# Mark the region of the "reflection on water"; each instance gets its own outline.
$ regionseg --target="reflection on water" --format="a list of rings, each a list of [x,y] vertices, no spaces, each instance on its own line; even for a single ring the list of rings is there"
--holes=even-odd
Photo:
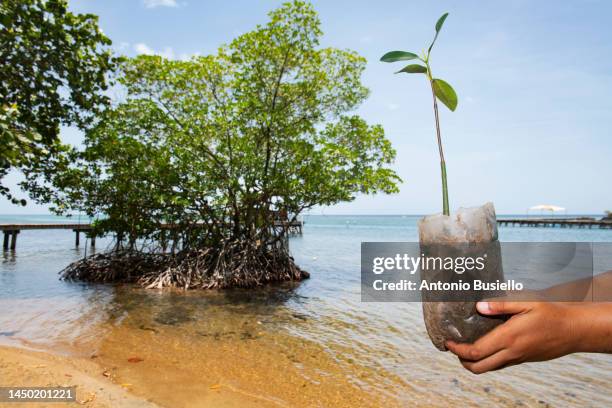
[[[73,250],[73,235],[65,231],[22,231],[17,254],[5,253],[0,266],[0,343],[32,347],[97,359],[119,383],[129,383],[132,391],[169,407],[194,405],[216,386],[248,396],[264,406],[342,406],[483,404],[520,405],[611,405],[612,357],[601,355],[577,355],[546,363],[525,365],[478,377],[464,371],[452,355],[435,351],[425,332],[420,303],[360,303],[359,268],[360,241],[407,241],[416,239],[415,217],[312,217],[307,220],[304,237],[293,238],[290,245],[298,263],[313,274],[311,279],[295,286],[289,284],[260,289],[212,292],[147,291],[129,286],[87,285],[58,281],[57,271],[84,254],[84,248]],[[612,241],[612,231],[590,231],[550,230],[549,240]],[[515,240],[542,240],[541,232],[528,228],[500,231]]]

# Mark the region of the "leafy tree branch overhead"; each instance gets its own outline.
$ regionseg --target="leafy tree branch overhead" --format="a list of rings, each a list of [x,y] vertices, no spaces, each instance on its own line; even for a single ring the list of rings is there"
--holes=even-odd
[[[11,168],[21,169],[39,154],[46,154],[54,149],[58,139],[60,125],[75,125],[85,128],[95,120],[95,114],[106,106],[109,101],[104,93],[108,85],[107,74],[115,68],[116,64],[109,47],[111,42],[99,29],[97,16],[89,14],[75,14],[68,11],[66,0],[1,0],[0,6],[0,194],[25,205],[25,200],[17,200],[1,181]]]

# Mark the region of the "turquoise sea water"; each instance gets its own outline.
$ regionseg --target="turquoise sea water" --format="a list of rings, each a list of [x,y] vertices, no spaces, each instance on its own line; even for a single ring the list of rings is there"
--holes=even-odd
[[[270,296],[270,290],[249,298],[253,305],[246,311],[236,306],[236,297],[225,298],[224,320],[233,309],[270,325],[290,336],[306,339],[323,345],[333,357],[376,368],[381,374],[390,373],[403,380],[395,383],[384,382],[385,393],[392,387],[400,403],[408,403],[416,391],[424,401],[441,393],[450,401],[474,404],[581,406],[612,406],[612,355],[575,355],[551,362],[515,367],[477,378],[462,369],[452,355],[435,351],[426,335],[420,304],[361,303],[360,298],[360,245],[362,241],[417,241],[417,216],[335,216],[309,215],[304,217],[304,235],[290,239],[290,248],[298,264],[311,273],[311,278],[283,296]],[[114,286],[80,284],[60,281],[57,274],[66,265],[92,251],[83,238],[79,249],[74,247],[74,233],[69,230],[22,231],[18,238],[17,252],[3,252],[0,264],[0,342],[67,353],[73,352],[83,344],[101,337],[97,324],[113,318],[139,313],[139,309],[155,309],[150,325],[160,324],[159,315],[167,316],[167,307],[189,310],[195,322],[214,319],[210,312],[206,293],[200,299],[140,294],[140,302],[124,302]],[[555,241],[612,242],[612,230],[510,227],[501,227],[499,233],[501,241]],[[18,216],[2,215],[0,223],[38,223],[63,221],[53,216]],[[102,239],[97,242],[98,252],[110,244],[109,240]],[[286,319],[287,314],[301,316],[296,320]],[[78,216],[64,221],[78,223]],[[112,324],[128,324],[126,319]]]

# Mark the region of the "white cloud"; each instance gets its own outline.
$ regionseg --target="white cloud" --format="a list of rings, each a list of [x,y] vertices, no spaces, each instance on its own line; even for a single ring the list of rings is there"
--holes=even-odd
[[[165,47],[161,50],[156,50],[150,47],[144,43],[138,43],[134,45],[134,49],[138,54],[151,55],[159,55],[165,58],[170,59],[175,59],[175,53],[171,47]]]
[[[177,7],[179,6],[176,0],[143,0],[143,2],[146,8],[168,7]]]
[[[154,50],[145,44],[143,43],[138,43],[134,45],[134,48],[137,53],[140,54],[150,55],[155,54]]]

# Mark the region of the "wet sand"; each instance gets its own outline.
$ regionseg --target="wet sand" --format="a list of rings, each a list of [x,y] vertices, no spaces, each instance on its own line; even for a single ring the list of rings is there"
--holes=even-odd
[[[289,346],[284,339],[262,331],[251,334],[250,328],[235,336],[231,333],[202,334],[203,341],[191,348],[177,345],[175,337],[158,331],[129,329],[119,326],[102,342],[98,351],[88,357],[59,356],[37,351],[0,346],[0,386],[77,386],[77,402],[86,407],[180,407],[208,406],[225,408],[240,407],[341,406],[399,406],[395,400],[368,387],[369,379],[378,377],[373,370],[362,366],[354,378],[347,376],[344,366],[353,362],[334,361],[315,343],[305,341]],[[58,407],[75,405],[54,403]],[[20,404],[0,404],[1,407]]]
[[[89,359],[54,355],[43,352],[4,346],[0,346],[0,385],[22,387],[67,387],[76,386],[77,392],[76,398],[78,405],[91,408],[156,408],[161,406],[150,400],[154,399],[165,402],[164,406],[172,407],[187,406],[207,406],[225,408],[270,406],[274,404],[264,404],[260,399],[231,388],[227,385],[222,386],[218,385],[195,387],[194,394],[184,394],[185,389],[176,389],[164,381],[161,390],[159,382],[165,375],[154,369],[145,376],[148,383],[137,385],[120,381],[116,372],[124,372],[123,368],[103,366],[95,357]],[[0,407],[48,407],[50,403],[0,403]],[[74,407],[75,403],[53,403],[52,406],[57,408]],[[162,398],[153,391],[157,389],[167,396]],[[134,394],[133,388],[138,388],[140,397]],[[172,389],[176,390],[176,395],[169,397],[172,393]],[[157,376],[158,381],[151,380]],[[140,376],[132,376],[138,380]],[[126,375],[130,371],[125,369]]]
[[[119,406],[129,408],[144,407],[156,407],[156,405],[133,395],[119,385],[115,384],[103,374],[104,371],[97,364],[81,359],[57,356],[45,353],[9,347],[0,346],[0,385],[4,386],[29,387],[77,387],[77,402],[81,405],[87,407],[110,408]],[[49,406],[50,403],[0,403],[1,407],[38,407]],[[75,403],[53,403],[53,407],[74,407]]]
[[[101,345],[99,351],[99,361],[112,368],[112,377],[119,382],[129,381],[132,385],[130,389],[137,395],[147,397],[162,406],[173,407],[216,406],[207,404],[212,396],[225,396],[226,402],[239,396],[247,403],[235,406],[272,407],[323,406],[327,407],[360,406],[399,406],[397,400],[374,389],[376,385],[371,383],[381,379],[374,369],[347,361],[333,359],[319,344],[301,339],[293,338],[267,331],[255,322],[243,325],[242,331],[229,331],[199,332],[200,339],[191,340],[191,347],[184,341],[177,341],[176,329],[134,330],[122,325],[116,327]]]

